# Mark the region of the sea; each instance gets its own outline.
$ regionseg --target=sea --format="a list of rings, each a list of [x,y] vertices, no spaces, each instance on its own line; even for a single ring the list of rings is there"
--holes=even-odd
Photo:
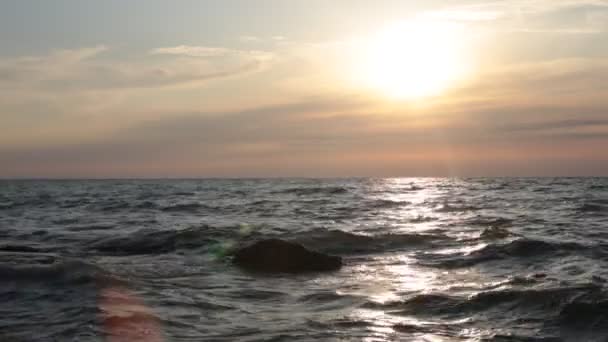
[[[608,178],[355,178],[349,179],[19,180],[0,180],[0,341],[484,341],[608,341]],[[257,273],[237,268],[230,259],[236,249],[269,237],[297,242],[312,250],[343,257],[344,265],[339,271],[299,273]]]

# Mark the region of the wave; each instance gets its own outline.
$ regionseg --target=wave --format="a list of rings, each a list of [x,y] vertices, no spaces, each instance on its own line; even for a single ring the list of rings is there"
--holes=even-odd
[[[330,253],[340,254],[365,253],[381,251],[388,251],[410,246],[430,243],[441,240],[445,240],[447,237],[441,235],[421,234],[393,234],[365,235],[342,231],[343,230],[332,230],[318,229],[312,231],[300,233],[299,236],[289,238],[308,247]]]
[[[410,223],[424,223],[433,221],[437,220],[437,218],[428,216],[419,215],[417,216],[412,218],[407,221]]]
[[[140,209],[154,209],[158,207],[159,206],[155,203],[150,201],[144,201],[142,202],[141,202],[136,205],[135,204],[135,208]]]
[[[179,230],[165,230],[161,231],[146,228],[127,235],[110,237],[88,243],[89,248],[99,252],[117,255],[159,254],[173,252],[177,250],[207,249],[211,251],[217,249],[218,244],[222,244],[222,249],[226,249],[225,242],[229,242],[234,246],[266,238],[279,238],[296,242],[312,249],[327,253],[340,254],[350,254],[384,252],[417,245],[428,244],[447,239],[444,235],[420,234],[393,234],[365,235],[336,230],[317,229],[298,233],[288,233],[283,230],[265,227],[258,229],[249,228],[244,231],[241,226],[217,227],[206,225]]]
[[[593,185],[589,185],[588,188],[590,190],[604,190],[608,189],[608,185],[598,184],[591,184]]]
[[[363,307],[384,310],[397,315],[408,315],[412,314],[429,316],[438,315],[463,315],[489,310],[533,312],[533,311],[546,312],[562,319],[568,319],[570,315],[575,316],[577,311],[586,312],[590,315],[598,313],[608,308],[608,300],[603,293],[604,302],[580,305],[577,300],[580,296],[601,294],[601,287],[594,285],[583,285],[579,286],[538,289],[515,289],[495,290],[482,292],[466,297],[452,296],[440,293],[436,294],[424,294],[416,295],[403,301],[395,301],[382,304],[368,301]]]
[[[491,245],[483,249],[479,254],[501,254],[509,256],[514,256],[527,257],[541,255],[552,252],[563,250],[563,251],[582,250],[586,249],[588,247],[572,242],[550,242],[524,238],[513,240],[513,241],[505,245]]]
[[[558,337],[551,336],[547,337],[520,336],[518,335],[504,335],[498,334],[488,338],[484,338],[480,340],[483,342],[563,342],[564,340]]]
[[[169,212],[197,212],[202,209],[208,209],[209,207],[203,204],[193,202],[195,203],[184,203],[167,206],[161,208],[162,211]]]
[[[59,225],[65,225],[74,224],[79,222],[79,219],[77,218],[67,217],[69,218],[61,218],[50,221],[54,224]]]
[[[0,281],[21,282],[67,283],[73,284],[94,282],[95,283],[109,284],[120,283],[120,279],[109,275],[105,270],[98,266],[80,261],[65,260],[63,261],[55,262],[48,264],[37,264],[21,265],[6,264],[0,265]]]
[[[12,209],[16,207],[15,203],[11,202],[7,202],[3,203],[0,203],[0,210],[8,210]]]
[[[257,200],[248,204],[251,206],[257,207],[260,206],[271,206],[276,207],[281,205],[283,201],[275,200],[264,199],[262,200]],[[325,204],[330,202],[325,200],[320,200],[319,204],[320,203]],[[309,201],[311,202],[307,202],[307,203],[314,202],[316,201]]]
[[[66,230],[74,232],[88,231],[105,230],[109,230],[115,228],[115,226],[109,225],[82,225],[80,226],[75,226],[66,228]]]
[[[289,235],[281,229],[263,225],[212,226],[204,224],[182,229],[159,230],[151,228],[144,228],[129,234],[104,238],[91,241],[85,245],[90,249],[104,254],[119,255],[153,255],[169,253],[182,250],[201,250],[217,256],[227,256],[231,250],[240,244],[247,243],[265,238],[281,238],[288,239]]]
[[[174,251],[180,248],[198,248],[209,244],[212,240],[205,232],[206,226],[196,228],[192,228],[181,230],[169,230],[161,231],[149,229],[143,229],[126,236],[111,237],[97,241],[92,242],[88,247],[94,250],[106,253],[124,255],[151,254],[160,254]]]
[[[335,291],[326,290],[324,291],[320,291],[313,293],[307,294],[299,297],[298,300],[299,302],[322,303],[326,304],[326,303],[338,301],[351,301],[351,302],[363,300],[360,296],[349,294],[342,294]]]
[[[475,206],[466,205],[462,206],[459,206],[451,205],[447,203],[446,203],[439,207],[439,208],[435,209],[436,212],[443,213],[464,212],[474,211],[478,211],[485,208],[483,208]]]
[[[151,199],[164,198],[165,196],[165,194],[164,193],[156,192],[140,192],[136,197],[137,200],[146,200]]]
[[[546,273],[538,272],[540,273],[535,273],[523,276],[512,276],[507,280],[503,282],[498,283],[492,286],[492,288],[497,288],[508,285],[513,286],[523,286],[535,284],[547,279],[548,275]]]
[[[493,217],[477,216],[473,218],[466,221],[465,222],[470,225],[489,227],[495,227],[500,228],[507,227],[512,225],[514,221],[510,219],[502,217]]]
[[[273,192],[273,193],[284,194],[294,194],[300,196],[305,195],[324,194],[328,195],[341,194],[349,193],[347,188],[336,186],[328,186],[326,187],[298,187],[290,188]]]
[[[172,193],[172,195],[177,196],[193,196],[197,193],[185,191],[179,191],[177,192]]]
[[[589,202],[582,205],[576,208],[576,211],[583,214],[598,214],[603,213],[608,214],[608,206],[604,205],[604,203],[597,201],[599,202]]]
[[[112,203],[103,206],[99,209],[102,211],[118,211],[131,208],[131,204],[127,202],[123,201]]]
[[[506,238],[513,235],[515,235],[508,230],[497,226],[491,226],[491,227],[484,229],[480,235],[480,239],[491,239],[489,240],[497,239],[501,239]]]
[[[289,294],[282,292],[278,291],[255,289],[245,289],[241,290],[238,290],[227,295],[236,299],[242,299],[259,301],[260,300],[267,300],[284,299]]]
[[[402,201],[383,199],[377,199],[365,206],[368,207],[379,209],[390,208],[402,207],[407,205],[411,203],[406,201]]]
[[[124,327],[128,325],[133,325],[133,327],[150,325],[151,323],[157,326],[162,321],[159,317],[149,312],[135,311],[131,311],[126,313],[122,313],[118,315],[110,315],[102,316],[101,321],[105,326],[118,327]]]
[[[403,322],[393,325],[392,327],[395,332],[402,334],[407,334],[409,335],[407,340],[418,340],[414,338],[423,334],[431,336],[438,336],[447,337],[449,341],[458,340],[456,341],[461,341],[463,336],[463,330],[466,330],[466,325],[461,322],[455,321],[449,322]],[[440,339],[438,340],[442,341],[445,339]]]
[[[50,251],[46,249],[42,249],[31,246],[25,245],[3,245],[1,246],[0,247],[0,251],[3,252],[8,252],[29,253],[47,253]]]
[[[67,199],[60,203],[58,207],[65,209],[74,208],[82,206],[91,204],[92,203],[90,199],[77,198],[75,199]]]
[[[584,299],[577,299],[569,303],[562,308],[559,314],[559,322],[561,326],[575,328],[576,330],[585,331],[600,329],[608,333],[608,300],[605,293],[602,298]]]
[[[50,194],[45,193],[41,193],[41,194],[24,197],[21,197],[21,199],[11,199],[7,197],[2,197],[0,204],[0,210],[10,210],[19,208],[24,207],[34,207],[41,208],[46,207],[52,205],[57,205],[56,198]]]
[[[317,290],[316,292],[303,295],[298,298],[297,301],[304,304],[310,308],[315,308],[312,310],[321,312],[323,311],[342,308],[346,306],[351,306],[360,305],[365,302],[364,297],[352,294],[343,294],[328,290]]]
[[[456,268],[461,267],[469,267],[487,261],[511,258],[515,257],[522,258],[526,258],[542,256],[549,254],[556,254],[577,251],[586,251],[591,250],[595,252],[603,253],[604,246],[600,245],[594,246],[586,246],[571,242],[550,242],[525,238],[520,238],[512,241],[505,244],[495,243],[490,244],[480,249],[465,255],[442,255],[429,253],[424,255],[431,261],[424,262],[436,267]]]

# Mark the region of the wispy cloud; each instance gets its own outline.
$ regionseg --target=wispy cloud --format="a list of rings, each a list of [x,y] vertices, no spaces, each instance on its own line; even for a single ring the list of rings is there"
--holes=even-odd
[[[460,21],[482,24],[486,23],[493,30],[512,32],[545,33],[558,34],[591,34],[604,32],[608,31],[608,24],[606,20],[608,13],[608,1],[600,0],[513,0],[509,1],[492,1],[461,5],[451,6],[425,13],[424,15],[438,19]]]
[[[152,60],[141,58],[135,62],[115,61],[99,57],[109,49],[101,45],[100,47],[56,51],[44,56],[28,57],[0,60],[0,88],[11,89],[17,88],[23,93],[34,90],[56,92],[66,90],[76,90],[80,91],[119,88],[149,88],[170,86],[236,76],[261,70],[272,58],[272,54],[259,51],[244,51],[215,47],[198,47],[182,46],[155,49],[150,53],[172,57],[159,60]]]
[[[141,172],[143,165],[160,168],[160,173],[172,170],[177,174],[196,171],[208,175],[218,175],[227,172],[237,175],[274,174],[284,164],[298,166],[296,172],[315,166],[318,170],[308,170],[317,175],[329,175],[347,171],[346,165],[355,165],[362,174],[370,163],[388,167],[397,160],[403,163],[417,163],[431,171],[438,172],[435,166],[455,157],[462,166],[474,169],[484,163],[508,160],[516,164],[531,158],[547,163],[552,160],[571,160],[608,142],[608,122],[603,116],[606,106],[586,107],[572,107],[533,105],[513,107],[510,102],[497,102],[487,107],[438,105],[429,112],[420,113],[403,108],[389,115],[361,110],[370,104],[358,98],[317,98],[275,106],[255,107],[238,111],[171,113],[158,119],[137,122],[85,143],[53,144],[44,147],[0,148],[0,162],[24,170],[51,169],[60,165],[69,165],[71,170],[91,171],[133,170]],[[594,162],[608,164],[608,159],[596,158]],[[144,175],[158,175],[151,167]],[[375,169],[373,174],[382,174],[380,169]]]
[[[258,42],[262,40],[260,37],[249,35],[243,35],[239,37],[239,39],[240,41],[250,43],[254,42]]]
[[[328,56],[335,56],[338,62],[347,60],[349,53],[340,42],[311,45],[289,41],[289,46],[271,52],[221,47],[178,45],[147,50],[139,56],[116,60],[106,46],[57,51],[41,56],[0,59],[0,106],[5,114],[1,120],[6,137],[21,119],[19,136],[10,144],[0,144],[0,164],[11,166],[0,175],[16,175],[37,170],[56,170],[58,174],[89,175],[97,171],[109,175],[220,175],[230,171],[235,175],[307,174],[321,175],[344,174],[351,168],[362,174],[383,174],[382,168],[403,165],[428,165],[419,169],[432,175],[436,165],[456,158],[464,168],[480,170],[490,163],[508,160],[514,165],[501,164],[501,168],[525,167],[530,157],[549,166],[558,159],[562,165],[583,155],[588,166],[592,162],[607,170],[608,159],[591,152],[608,143],[607,98],[608,61],[604,58],[559,58],[513,64],[495,65],[439,97],[426,100],[424,108],[400,104],[388,105],[350,88],[337,90],[330,77],[319,72],[322,66],[335,71]],[[249,93],[244,94],[229,85],[224,89],[205,88],[208,81],[238,77],[265,70],[271,65],[279,65],[275,78],[246,79],[251,83]],[[485,10],[480,12],[446,11],[436,14],[450,20],[468,21],[474,25],[505,20],[502,13]],[[232,109],[213,110],[205,107],[207,101],[223,91]],[[88,118],[73,116],[58,121],[60,114],[80,112],[90,106],[98,121],[90,124]],[[260,94],[270,94],[273,101],[242,105],[237,96],[256,97]],[[271,85],[302,77],[284,98],[273,91],[284,87]],[[126,100],[111,108],[105,107],[117,93]],[[333,95],[349,92],[356,95],[339,98]],[[293,170],[282,173],[281,165],[289,165]],[[324,97],[301,98],[310,92]],[[107,125],[98,130],[97,122]],[[55,136],[43,135],[54,130]]]
[[[160,48],[154,49],[150,52],[153,54],[178,55],[196,57],[220,57],[228,55],[234,51],[226,48],[216,47],[192,46],[180,45],[180,46]]]
[[[531,122],[514,124],[500,128],[507,131],[544,131],[565,130],[563,129],[573,130],[583,128],[603,129],[607,135],[606,138],[608,138],[608,119],[601,119],[598,118],[594,119],[570,119],[550,120]]]
[[[447,9],[429,12],[424,14],[424,16],[434,19],[440,20],[459,21],[481,22],[486,21],[492,21],[496,20],[502,16],[503,12],[496,10],[490,10],[471,8],[455,8],[453,9]]]
[[[229,58],[237,57],[247,59],[251,59],[259,61],[270,61],[274,56],[274,54],[270,52],[257,50],[239,50],[220,47],[192,46],[181,45],[179,46],[153,49],[150,53],[160,55],[172,55],[193,57],[208,58],[216,57]]]

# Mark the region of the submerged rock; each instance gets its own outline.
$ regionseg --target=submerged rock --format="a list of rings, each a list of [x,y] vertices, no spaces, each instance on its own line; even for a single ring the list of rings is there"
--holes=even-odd
[[[301,245],[296,243],[278,239],[269,239],[256,242],[249,246],[240,249],[234,254],[233,263],[248,270],[270,272],[284,272],[293,273],[317,271],[329,271],[341,269],[342,263],[342,258],[338,256],[333,256],[309,250]]]

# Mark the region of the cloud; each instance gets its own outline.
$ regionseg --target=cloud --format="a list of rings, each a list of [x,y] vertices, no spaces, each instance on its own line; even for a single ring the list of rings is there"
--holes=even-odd
[[[220,57],[225,56],[233,52],[231,49],[216,47],[193,46],[179,45],[181,46],[152,49],[151,54],[158,54],[181,55],[195,57]]]
[[[517,15],[518,24],[512,24],[512,30],[515,31],[537,33],[569,34],[598,34],[607,31],[608,25],[605,20],[608,14],[608,2],[598,1],[563,1],[552,5],[540,6],[527,10],[522,6],[525,9],[520,9]]]
[[[599,119],[564,119],[548,121],[532,122],[512,124],[508,126],[502,127],[502,130],[509,131],[546,131],[561,130],[565,129],[572,130],[580,128],[601,128],[605,130],[608,135],[608,119],[597,118]]]
[[[600,0],[512,0],[510,1],[492,1],[461,5],[451,6],[425,13],[426,16],[447,20],[462,21],[482,25],[494,31],[532,33],[567,34],[596,34],[608,31],[608,24],[606,20],[608,12],[608,1]]]
[[[240,36],[239,39],[241,41],[249,43],[258,42],[262,40],[260,37],[248,35],[242,35],[244,36]]]
[[[18,90],[22,93],[30,91],[45,91],[50,92],[137,88],[151,88],[181,85],[237,76],[262,70],[272,60],[272,54],[259,51],[244,51],[215,47],[198,47],[182,46],[154,49],[150,54],[166,56],[160,60],[150,59],[143,56],[131,62],[110,60],[101,55],[110,49],[103,46],[73,50],[58,50],[44,56],[26,57],[0,60],[0,88]]]
[[[607,99],[603,94],[608,90],[608,85],[604,80],[608,78],[608,60],[603,58],[565,58],[561,59],[519,63],[496,67],[480,74],[474,79],[452,92],[452,98],[469,99],[474,98],[503,103],[516,104],[541,104],[553,103],[557,106],[580,106],[582,100],[587,105],[601,104],[603,106],[608,106]]]
[[[272,53],[268,61],[262,52],[224,48],[178,45],[149,50],[139,62],[112,60],[107,47],[57,51],[45,56],[11,59],[0,62],[0,86],[17,85],[17,91],[0,93],[0,106],[4,112],[15,112],[15,116],[31,118],[20,125],[24,143],[0,144],[0,165],[10,165],[1,171],[0,176],[21,175],[125,176],[294,175],[394,175],[423,174],[446,175],[446,164],[455,163],[465,175],[481,170],[514,174],[526,169],[529,160],[534,160],[547,174],[576,162],[580,172],[585,164],[592,170],[607,170],[608,159],[598,152],[608,141],[608,125],[606,121],[608,65],[604,58],[571,58],[494,67],[457,89],[425,102],[424,108],[397,103],[388,105],[354,91],[352,96],[337,97],[342,90],[329,87],[310,79],[300,85],[301,89],[325,96],[303,98],[301,93],[276,94],[272,79],[256,79],[248,94],[235,90],[240,84],[227,85],[228,109],[210,109],[207,102],[221,92],[213,88],[182,87],[219,78],[236,77],[262,70],[275,60]],[[50,112],[78,112],[86,105],[108,103],[109,93],[127,93],[128,102],[111,110],[95,107],[96,121],[72,117],[58,121]],[[293,58],[293,64],[285,65],[278,78],[298,77],[315,68],[304,68],[301,59]],[[37,137],[62,125],[61,139]],[[237,96],[257,97],[269,94],[265,100],[243,104]],[[11,121],[3,116],[1,128],[10,134]],[[90,97],[80,97],[83,90],[95,94]],[[317,46],[314,51],[329,50],[328,46]],[[42,102],[31,94],[44,94]],[[102,129],[90,128],[99,124],[108,124]],[[9,106],[16,97],[21,102]],[[329,59],[317,56],[324,64]],[[73,107],[75,99],[83,102]]]
[[[474,8],[467,9],[463,8],[461,9],[447,9],[429,12],[430,13],[425,13],[425,16],[435,19],[439,20],[458,21],[468,21],[475,22],[492,21],[496,20],[501,17],[503,13],[499,11],[486,10],[480,9],[472,9]]]
[[[230,58],[232,57],[247,58],[259,61],[266,61],[271,60],[274,56],[274,54],[269,52],[256,50],[238,50],[219,47],[191,46],[181,45],[179,46],[162,48],[158,48],[151,51],[152,54],[163,55],[173,55],[193,57],[210,58],[215,57]]]
[[[561,165],[562,170],[575,160],[586,158],[583,165],[597,164],[593,172],[605,169],[608,159],[593,152],[608,142],[608,120],[602,117],[607,106],[591,108],[532,105],[511,109],[508,103],[496,103],[491,107],[438,106],[427,112],[404,109],[389,115],[362,109],[370,106],[365,100],[354,98],[312,98],[282,105],[255,107],[238,111],[174,113],[132,124],[87,142],[52,144],[42,147],[0,148],[0,163],[11,166],[12,170],[53,170],[58,167],[71,172],[103,172],[120,175],[234,175],[238,176],[267,175],[334,175],[342,173],[387,175],[387,169],[445,175],[444,163],[456,163],[462,172],[470,174],[488,167],[489,162],[500,166],[492,172],[518,172],[526,168],[525,161],[534,158],[539,165]]]
[[[170,107],[191,108],[196,107],[193,99],[204,93],[203,89],[209,88],[209,82],[222,80],[236,83],[239,79],[265,70],[273,65],[271,57],[261,53],[219,48],[199,48],[197,52],[222,53],[223,57],[196,57],[178,54],[188,49],[160,48],[157,54],[150,51],[136,55],[130,55],[117,59],[115,51],[105,46],[66,50],[55,50],[43,55],[0,58],[0,144],[5,146],[42,144],[46,141],[67,141],[95,136],[102,131],[125,125],[135,120],[131,113]],[[95,130],[90,126],[99,126]],[[231,94],[227,91],[225,97]]]

